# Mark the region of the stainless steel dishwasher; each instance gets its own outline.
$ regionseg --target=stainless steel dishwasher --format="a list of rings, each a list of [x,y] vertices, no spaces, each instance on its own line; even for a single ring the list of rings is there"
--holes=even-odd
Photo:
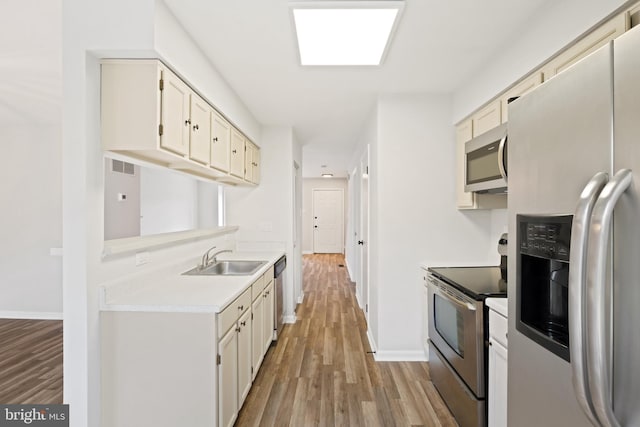
[[[284,255],[274,264],[274,275],[276,298],[275,297],[274,324],[275,329],[274,332],[275,339],[277,340],[282,330],[284,322],[283,321],[283,292],[284,278],[283,273],[286,268],[286,255]]]

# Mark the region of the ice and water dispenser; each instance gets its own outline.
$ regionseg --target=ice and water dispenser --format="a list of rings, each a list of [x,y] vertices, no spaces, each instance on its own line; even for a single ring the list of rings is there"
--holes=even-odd
[[[572,215],[541,216],[537,215],[517,215],[516,303],[517,307],[516,329],[526,336],[569,362],[568,285]]]

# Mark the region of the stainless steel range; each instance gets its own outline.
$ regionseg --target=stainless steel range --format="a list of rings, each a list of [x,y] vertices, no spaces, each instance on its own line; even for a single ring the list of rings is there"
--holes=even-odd
[[[487,368],[488,314],[484,302],[487,297],[506,297],[507,283],[502,279],[500,267],[454,267],[452,268],[429,268],[428,283],[429,313],[429,362],[432,381],[461,427],[485,427],[487,423],[486,399],[487,393]]]

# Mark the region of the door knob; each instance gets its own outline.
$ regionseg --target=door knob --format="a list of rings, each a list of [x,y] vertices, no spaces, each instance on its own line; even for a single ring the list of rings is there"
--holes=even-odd
[[[358,243],[358,245],[363,245],[364,243],[364,241],[363,240],[359,240]]]
[[[314,228],[318,228],[317,224],[316,226],[315,224]]]

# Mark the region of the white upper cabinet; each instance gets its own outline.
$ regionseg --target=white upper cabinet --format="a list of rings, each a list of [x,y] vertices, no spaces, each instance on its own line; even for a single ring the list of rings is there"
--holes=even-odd
[[[109,151],[206,178],[236,185],[256,184],[256,179],[244,180],[244,137],[241,132],[236,130],[236,140],[232,141],[230,123],[192,88],[159,60],[118,60],[104,59],[101,64],[101,120],[102,146],[105,151]]]
[[[475,194],[472,192],[466,192],[464,186],[465,188],[465,143],[473,138],[473,131],[472,120],[468,120],[456,126],[456,199],[458,209],[472,209],[476,208]]]
[[[477,137],[485,132],[498,126],[501,124],[501,105],[500,100],[495,100],[472,116],[473,132],[473,137]]]
[[[181,155],[185,155],[189,150],[190,120],[190,99],[191,91],[187,85],[183,83],[180,79],[167,69],[162,69],[161,92],[161,119],[160,124],[162,127],[160,138],[160,146],[165,149],[169,150]]]
[[[508,122],[508,107],[509,99],[519,97],[524,95],[536,88],[536,87],[542,83],[542,72],[536,72],[507,91],[500,97],[502,123]]]
[[[190,158],[195,161],[208,165],[210,158],[210,149],[211,145],[209,141],[211,132],[211,108],[201,97],[194,93],[191,94],[190,111],[191,112],[189,121],[190,133]]]
[[[229,172],[230,150],[231,126],[222,116],[215,111],[211,111],[211,149],[210,166],[224,172]]]
[[[232,127],[231,132],[231,142],[230,146],[231,150],[230,161],[230,174],[240,178],[244,178],[245,172],[245,137],[236,129]]]
[[[575,63],[622,34],[629,28],[629,18],[627,12],[617,16],[600,26],[553,59],[543,67],[543,72],[544,82],[563,71]]]

